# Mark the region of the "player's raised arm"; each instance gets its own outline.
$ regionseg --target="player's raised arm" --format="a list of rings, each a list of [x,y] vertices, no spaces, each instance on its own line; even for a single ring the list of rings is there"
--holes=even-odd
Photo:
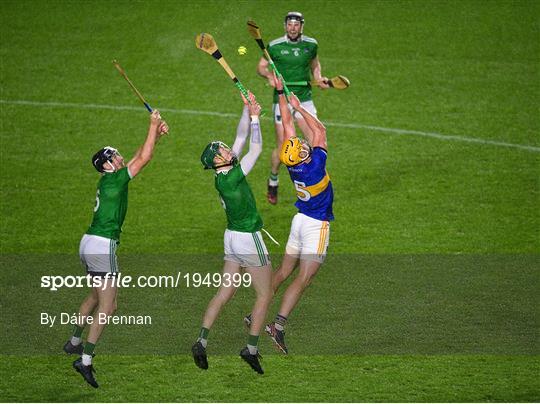
[[[260,76],[265,78],[267,79],[270,86],[275,87],[274,81],[273,78],[273,74],[270,70],[269,67],[269,63],[267,59],[263,57],[262,57],[259,62],[258,66],[257,67],[257,72]]]
[[[247,175],[253,168],[257,159],[262,151],[262,138],[259,119],[261,111],[261,107],[257,101],[255,96],[249,91],[249,100],[248,109],[250,117],[250,139],[249,150],[240,162],[241,168],[244,174]]]
[[[305,109],[301,104],[298,98],[292,92],[289,98],[292,107],[301,114],[305,121],[308,125],[313,133],[311,147],[321,147],[325,149],[327,148],[327,144],[326,129],[324,125],[314,116]]]
[[[283,86],[281,79],[277,77],[274,72],[273,77],[274,85],[278,93],[279,97],[279,106],[282,119],[282,123],[284,131],[283,141],[285,141],[292,137],[296,135],[292,115],[289,109],[287,99],[284,93]],[[278,146],[281,147],[281,145]]]
[[[322,76],[322,71],[320,63],[318,56],[317,56],[311,60],[311,69],[313,77],[317,82],[318,87],[322,89],[327,89],[331,87],[328,83],[329,78]]]
[[[159,111],[154,110],[150,116],[150,123],[146,139],[144,143],[137,151],[134,157],[129,161],[128,165],[129,172],[132,178],[136,176],[152,158],[154,149],[156,143],[162,135],[168,133],[169,128],[165,121],[162,120]]]
[[[239,122],[237,128],[236,137],[233,145],[231,151],[239,158],[245,145],[246,140],[250,130],[250,116],[248,107],[248,103],[244,96],[240,93],[241,96],[244,103],[243,111]]]

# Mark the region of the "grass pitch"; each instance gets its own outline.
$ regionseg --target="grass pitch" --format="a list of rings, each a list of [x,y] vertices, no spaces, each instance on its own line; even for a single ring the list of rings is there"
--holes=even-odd
[[[58,3],[5,1],[0,4],[1,226],[0,400],[5,401],[539,401],[539,257],[540,79],[539,4],[533,1],[367,2],[234,2],[225,7],[222,2],[190,3]],[[57,354],[70,331],[69,326],[39,326],[39,313],[76,310],[85,290],[46,291],[38,285],[43,274],[83,274],[77,260],[78,241],[90,223],[97,179],[89,156],[108,143],[130,157],[145,137],[148,116],[110,62],[116,57],[152,107],[162,110],[172,133],[158,145],[153,163],[130,185],[130,204],[119,253],[121,268],[130,275],[219,271],[225,220],[209,173],[200,169],[199,154],[209,140],[232,142],[241,105],[235,89],[217,63],[194,47],[194,36],[201,32],[211,32],[237,75],[271,111],[271,92],[254,72],[261,53],[246,31],[246,20],[253,19],[261,26],[266,42],[282,34],[282,18],[292,7],[301,10],[306,18],[305,33],[319,40],[319,54],[325,75],[345,74],[353,84],[347,91],[313,91],[320,118],[328,124],[329,171],[335,188],[335,221],[331,228],[330,258],[292,317],[288,333],[292,356],[277,356],[265,338],[261,344],[266,374],[258,378],[236,356],[246,337],[239,323],[251,304],[252,292],[240,291],[211,332],[211,370],[202,373],[190,362],[189,349],[213,289],[131,289],[120,292],[119,315],[150,311],[156,320],[150,328],[109,327],[97,348],[98,391],[90,390],[70,367],[70,358]],[[265,184],[274,134],[268,111],[262,127],[266,150],[249,178],[267,229],[282,243],[281,248],[266,242],[277,266],[294,212],[294,192],[283,169],[278,207],[265,202]],[[240,44],[248,48],[245,57],[235,53]]]

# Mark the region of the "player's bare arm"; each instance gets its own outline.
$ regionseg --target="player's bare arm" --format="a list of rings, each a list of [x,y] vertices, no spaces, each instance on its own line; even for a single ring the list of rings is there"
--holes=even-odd
[[[287,98],[283,92],[283,83],[281,79],[277,77],[274,72],[273,79],[274,85],[278,92],[279,96],[279,106],[282,117],[282,123],[284,131],[283,141],[285,141],[292,137],[296,135],[295,133],[295,129],[293,120],[292,115],[289,109],[288,104]]]
[[[289,100],[292,107],[301,114],[305,121],[311,129],[313,134],[311,147],[318,147],[327,148],[327,144],[326,129],[324,125],[314,116],[305,109],[301,104],[298,98],[292,92]]]
[[[327,77],[323,76],[322,75],[322,71],[320,62],[318,56],[316,56],[311,62],[311,69],[313,77],[317,82],[318,87],[322,89],[326,89],[330,88],[330,84],[327,84],[329,79]]]
[[[168,132],[169,128],[165,121],[162,120],[159,111],[154,110],[150,116],[150,123],[147,136],[145,142],[130,161],[128,164],[129,171],[132,177],[135,177],[148,163],[152,158],[155,145],[160,137]]]
[[[262,57],[259,62],[258,66],[257,67],[257,73],[262,77],[266,78],[268,81],[269,85],[273,87],[275,86],[273,78],[273,74],[270,70],[269,67],[269,63],[267,59],[263,57]]]

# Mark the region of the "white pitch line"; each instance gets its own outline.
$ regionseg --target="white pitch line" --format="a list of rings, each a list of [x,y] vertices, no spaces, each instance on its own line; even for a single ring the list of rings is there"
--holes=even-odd
[[[528,145],[510,143],[499,141],[465,136],[449,135],[433,132],[427,132],[412,130],[382,127],[355,123],[345,123],[325,121],[325,125],[332,127],[336,127],[356,129],[363,129],[398,135],[406,135],[427,137],[447,141],[455,141],[473,143],[518,149],[534,152],[540,152],[540,147]],[[99,104],[84,104],[60,102],[51,101],[47,102],[20,100],[0,100],[0,104],[15,105],[24,105],[41,107],[64,108],[99,109],[141,111],[142,107]],[[185,109],[159,108],[163,112],[196,115],[200,115],[215,116],[229,118],[238,118],[237,114]],[[264,117],[264,119],[272,119],[269,117]]]

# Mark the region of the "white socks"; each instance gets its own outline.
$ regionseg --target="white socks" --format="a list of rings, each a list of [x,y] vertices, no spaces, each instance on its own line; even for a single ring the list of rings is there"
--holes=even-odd
[[[76,346],[80,344],[82,342],[82,338],[78,337],[72,336],[70,341],[72,345]]]
[[[206,350],[207,344],[207,339],[199,338],[198,340],[202,345]]]
[[[83,353],[82,358],[82,363],[84,366],[88,366],[92,364],[92,356]]]

